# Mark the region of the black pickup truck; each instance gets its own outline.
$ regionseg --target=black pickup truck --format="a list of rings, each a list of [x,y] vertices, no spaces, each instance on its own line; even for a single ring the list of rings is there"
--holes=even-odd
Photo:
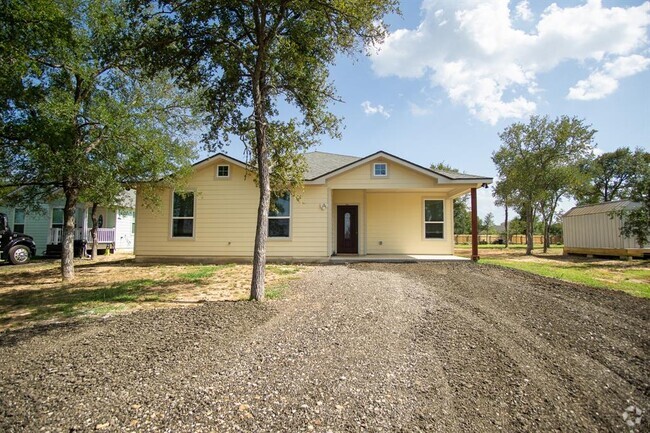
[[[6,214],[0,212],[0,259],[7,260],[13,264],[24,264],[29,262],[32,257],[36,254],[36,245],[32,237],[21,233],[15,233],[10,230],[8,224],[8,218]]]

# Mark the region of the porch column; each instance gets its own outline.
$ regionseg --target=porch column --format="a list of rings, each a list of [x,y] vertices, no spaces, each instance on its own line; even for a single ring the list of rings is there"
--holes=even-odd
[[[472,236],[472,250],[471,261],[478,261],[480,257],[478,253],[478,230],[477,207],[477,188],[471,188],[471,214]]]
[[[81,239],[83,240],[87,240],[88,222],[88,209],[87,205],[84,205],[83,217],[82,230],[82,234]]]

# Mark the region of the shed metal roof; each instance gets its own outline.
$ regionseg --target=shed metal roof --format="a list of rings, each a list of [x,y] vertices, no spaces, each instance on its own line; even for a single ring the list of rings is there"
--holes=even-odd
[[[640,203],[633,202],[628,200],[623,200],[619,201],[614,201],[591,205],[578,206],[571,209],[564,214],[563,217],[571,217],[585,215],[608,213],[625,209],[631,210],[640,207]]]

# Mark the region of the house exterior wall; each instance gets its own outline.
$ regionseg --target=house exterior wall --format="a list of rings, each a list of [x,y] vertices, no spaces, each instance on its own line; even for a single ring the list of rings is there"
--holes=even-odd
[[[226,179],[215,179],[216,165],[224,165],[224,160],[215,162],[196,171],[189,182],[186,189],[195,193],[194,238],[171,238],[171,203],[174,192],[166,191],[160,195],[161,205],[153,210],[143,206],[141,196],[137,195],[136,217],[135,254],[139,260],[180,256],[187,258],[216,258],[222,257],[251,258],[253,253],[259,192],[250,174],[246,175],[245,169],[230,163],[230,177]],[[327,257],[327,211],[320,206],[327,203],[327,188],[320,186],[305,186],[298,199],[291,197],[290,238],[268,238],[267,243],[267,256],[301,258]]]
[[[133,228],[135,221],[135,213],[131,210],[118,210],[113,214],[116,214],[115,224],[114,226],[116,230],[115,239],[115,250],[122,252],[133,252],[134,244],[134,235]]]
[[[620,236],[621,218],[610,218],[609,213],[599,213],[597,214],[591,214],[571,216],[565,216],[563,219],[563,235],[565,248],[619,249],[637,249],[641,248],[634,238],[625,238]]]
[[[451,200],[431,193],[392,193],[367,191],[366,200],[367,254],[453,254],[454,245],[453,230],[453,207]],[[426,239],[424,235],[424,199],[438,199],[443,200],[444,219],[444,239]]]
[[[438,184],[435,179],[402,166],[382,158],[378,158],[331,178],[327,180],[328,187],[334,189],[384,189],[382,188],[395,189],[430,188],[434,187]],[[388,173],[386,177],[376,177],[371,174],[375,163],[387,163]]]

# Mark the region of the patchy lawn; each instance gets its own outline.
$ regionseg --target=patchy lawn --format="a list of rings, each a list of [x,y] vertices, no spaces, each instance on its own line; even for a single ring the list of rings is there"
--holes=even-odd
[[[650,298],[650,262],[646,260],[627,260],[588,258],[579,256],[563,256],[562,247],[553,246],[544,255],[541,248],[534,250],[532,256],[525,256],[525,248],[519,245],[506,249],[502,246],[491,245],[480,247],[479,252],[481,263],[493,264],[526,271],[540,275],[555,278],[566,281],[584,284],[593,287],[621,290],[635,296]],[[462,256],[467,256],[471,255],[471,250],[463,246],[456,248],[455,254]]]
[[[130,255],[99,256],[97,261],[75,260],[76,279],[69,283],[61,283],[59,260],[36,260],[25,266],[0,265],[0,330],[27,325],[34,322],[53,321],[79,316],[95,316],[141,309],[184,305],[189,306],[208,301],[248,300],[252,266],[243,264],[211,265],[172,265],[136,264]],[[305,268],[295,265],[274,265],[267,265],[266,279],[268,298],[273,299],[280,297],[289,280],[294,278]]]

